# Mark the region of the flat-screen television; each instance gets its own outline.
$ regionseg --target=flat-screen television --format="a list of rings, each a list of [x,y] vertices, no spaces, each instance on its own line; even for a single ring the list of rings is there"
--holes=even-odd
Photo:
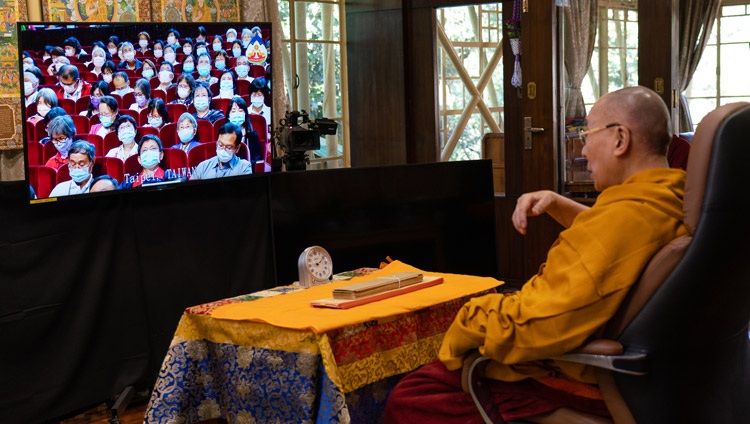
[[[84,197],[130,193],[209,181],[227,177],[240,177],[269,171],[273,120],[271,85],[271,24],[267,22],[226,23],[79,23],[63,24],[20,22],[17,27],[23,82],[20,86],[23,108],[26,174],[31,203],[74,200]]]

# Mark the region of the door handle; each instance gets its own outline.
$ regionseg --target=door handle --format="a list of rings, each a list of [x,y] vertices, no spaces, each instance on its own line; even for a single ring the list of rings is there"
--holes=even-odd
[[[532,133],[539,133],[544,132],[544,128],[536,127],[532,126],[532,117],[524,117],[524,149],[528,150],[532,149]]]

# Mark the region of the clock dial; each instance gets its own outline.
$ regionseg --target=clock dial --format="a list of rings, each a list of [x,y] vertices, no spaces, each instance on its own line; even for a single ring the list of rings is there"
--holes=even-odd
[[[298,261],[300,284],[307,286],[321,282],[328,281],[333,273],[332,261],[328,252],[323,248],[319,246],[311,246],[303,251]]]

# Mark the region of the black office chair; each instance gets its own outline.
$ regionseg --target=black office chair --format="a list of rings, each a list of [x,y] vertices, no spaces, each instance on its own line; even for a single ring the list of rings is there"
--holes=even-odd
[[[689,235],[676,239],[655,255],[617,313],[603,331],[603,336],[578,350],[554,359],[588,364],[596,367],[599,384],[606,403],[616,423],[750,423],[750,354],[748,332],[750,317],[750,208],[748,161],[750,157],[750,103],[735,103],[720,107],[706,116],[697,128],[688,163],[684,211]],[[503,422],[493,415],[490,395],[483,389],[481,373],[489,358],[478,356],[466,361],[464,368],[464,388],[471,393],[486,422]]]

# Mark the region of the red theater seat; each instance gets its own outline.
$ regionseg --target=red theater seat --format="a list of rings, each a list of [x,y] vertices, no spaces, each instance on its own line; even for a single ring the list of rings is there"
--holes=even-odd
[[[94,167],[92,173],[94,177],[106,174],[118,180],[118,183],[122,182],[124,177],[124,169],[123,162],[119,158],[98,156],[95,159]]]
[[[204,143],[208,143],[217,140],[213,138],[213,125],[210,121],[202,119],[197,119],[198,126],[197,137],[199,142]]]
[[[87,133],[90,128],[90,122],[88,117],[80,115],[74,114],[71,117],[74,123],[76,129],[76,133]]]
[[[159,137],[161,141],[164,149],[168,148],[174,145],[177,141],[177,126],[176,122],[171,122],[164,125],[159,131]]]
[[[62,99],[58,99],[58,106],[62,107],[69,115],[71,115],[75,114],[76,104],[74,100],[70,99],[66,99],[64,98]]]
[[[153,135],[158,137],[159,135],[159,130],[156,128],[148,126],[140,126],[138,129],[138,135],[139,133],[141,138],[146,135]]]
[[[35,133],[35,125],[29,121],[26,121],[25,126],[26,124],[26,139],[30,141],[38,141],[38,140]]]
[[[83,140],[88,142],[94,145],[96,153],[96,156],[102,156],[107,152],[103,152],[103,139],[100,135],[96,134],[82,133],[78,134],[74,135],[76,140]]]
[[[103,140],[102,148],[102,152],[100,156],[105,156],[111,149],[119,147],[122,144],[118,138],[117,132],[113,131],[106,134]]]
[[[40,165],[29,165],[29,177],[30,183],[34,190],[38,198],[47,198],[57,183],[57,173],[55,169]]]
[[[131,117],[135,120],[136,124],[137,126],[140,118],[139,113],[137,111],[125,108],[120,108],[119,113],[122,115],[127,115]]]
[[[27,144],[28,158],[28,162],[29,166],[38,165],[43,165],[43,145],[37,141],[28,141]]]
[[[134,103],[135,103],[135,97],[134,92],[129,92],[124,95],[121,100],[121,101],[120,105],[119,103],[120,109],[128,110],[130,106]]]
[[[88,96],[83,96],[76,100],[75,105],[75,114],[78,114],[82,112],[87,110],[90,104],[90,96],[86,95]]]
[[[44,164],[52,157],[58,153],[57,149],[55,147],[53,142],[51,141],[50,141],[43,145],[43,151],[42,164]]]
[[[189,167],[193,168],[206,159],[216,156],[216,145],[213,143],[206,143],[204,144],[200,144],[189,151],[187,157]],[[239,158],[248,160],[248,148],[244,143],[240,143],[240,148],[237,154]]]
[[[180,116],[188,110],[187,106],[183,104],[179,104],[175,103],[176,104],[166,104],[169,116],[170,121],[176,123]]]

